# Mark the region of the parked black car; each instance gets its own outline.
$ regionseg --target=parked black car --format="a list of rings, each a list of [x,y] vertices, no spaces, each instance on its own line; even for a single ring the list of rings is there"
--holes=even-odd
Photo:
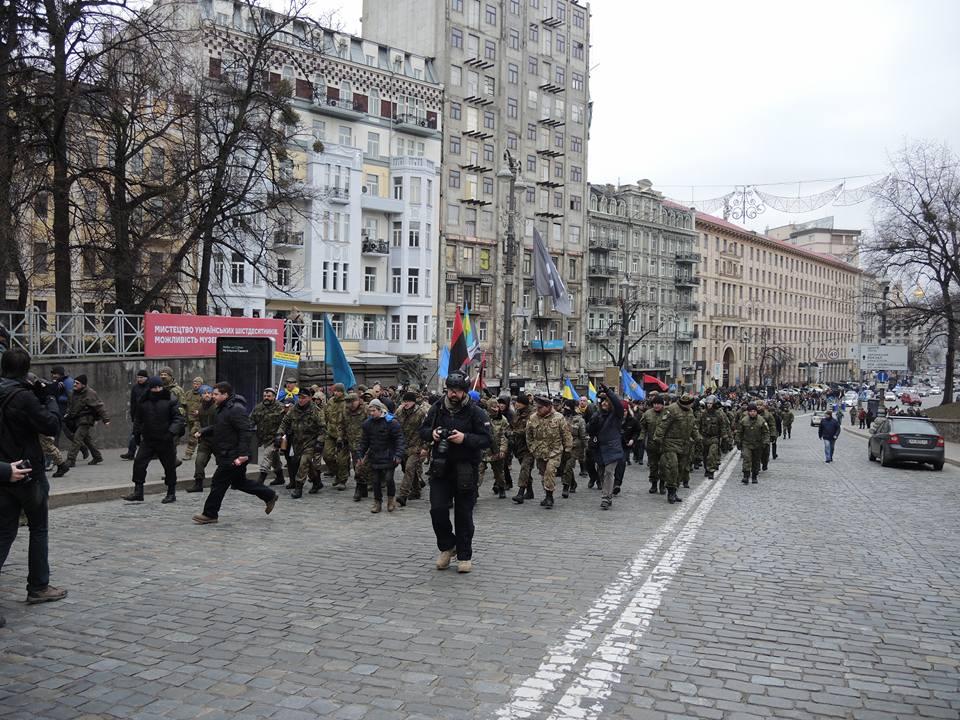
[[[879,459],[883,467],[890,467],[895,461],[907,460],[931,464],[935,470],[939,471],[943,469],[945,448],[944,438],[930,421],[924,418],[894,416],[880,419],[868,438],[868,455],[870,462]]]

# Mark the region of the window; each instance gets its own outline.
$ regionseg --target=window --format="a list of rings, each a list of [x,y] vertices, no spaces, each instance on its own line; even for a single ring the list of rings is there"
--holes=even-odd
[[[556,131],[554,135],[554,144],[556,148],[560,149],[564,149],[564,133],[561,131]]]
[[[580,153],[582,150],[582,138],[575,136],[571,136],[571,152]]]
[[[390,341],[400,341],[400,315],[391,315],[390,326]]]
[[[571,182],[578,182],[582,181],[582,168],[578,166],[571,166]]]
[[[457,120],[461,119],[461,107],[460,103],[456,102],[450,102],[450,115],[451,119]]]
[[[555,191],[553,194],[553,203],[554,209],[563,209],[563,195],[562,191]]]
[[[460,172],[456,170],[449,170],[448,183],[450,188],[460,188],[461,184],[460,176]]]
[[[42,242],[35,242],[33,245],[33,272],[37,274],[42,274],[48,272],[49,268],[49,244]]]
[[[576,72],[572,72],[571,77],[571,86],[573,90],[583,90],[584,84],[584,77],[582,73]]]
[[[514,29],[510,29],[509,33],[508,38],[509,47],[514,50],[520,50],[520,34],[518,30]]]
[[[231,284],[244,284],[245,264],[244,259],[242,254],[235,252],[231,253]]]
[[[568,276],[571,280],[575,280],[578,276],[577,271],[577,258],[568,258]]]
[[[558,65],[555,69],[555,84],[562,87],[565,85],[565,70],[563,66]]]
[[[454,27],[451,31],[451,47],[463,49],[463,33],[460,28]]]
[[[488,322],[485,320],[481,320],[477,322],[478,334],[477,338],[479,342],[486,342],[488,334]],[[489,289],[485,286],[481,287],[481,292],[485,289]]]
[[[579,28],[584,28],[585,18],[584,12],[580,10],[574,9],[573,14],[573,23],[574,27]]]
[[[562,34],[557,34],[556,39],[556,51],[561,54],[565,52],[565,36]]]
[[[495,5],[487,3],[485,9],[485,20],[487,24],[496,26],[497,22],[497,10]]]
[[[539,74],[539,67],[537,58],[530,56],[532,57],[528,57],[528,74],[535,75],[535,76]]]
[[[38,219],[45,220],[48,214],[49,200],[49,194],[41,191],[34,196],[33,205],[34,212]]]
[[[558,179],[563,179],[564,175],[564,166],[563,162],[559,161],[554,161],[554,177]]]
[[[483,179],[483,190],[484,194],[493,195],[493,178],[484,176]]]
[[[352,146],[352,128],[348,126],[341,125],[339,128],[339,144],[346,146]]]
[[[420,223],[417,221],[411,221],[408,237],[408,246],[412,248],[420,248]]]
[[[393,222],[392,224],[391,243],[392,247],[400,247],[402,243],[402,222]]]
[[[463,0],[451,0],[451,9],[456,12],[463,12]]]
[[[454,203],[448,203],[447,208],[447,225],[460,225],[460,208],[458,204]]]
[[[461,140],[460,136],[451,136],[449,142],[449,150],[450,154],[455,155],[461,155]]]
[[[379,145],[380,138],[378,133],[373,132],[369,132],[367,138],[367,154],[373,157],[379,157],[380,153],[380,143]]]
[[[363,339],[368,340],[375,339],[375,315],[363,314],[362,337]]]
[[[484,128],[493,130],[495,127],[495,113],[491,111],[484,111],[484,120],[483,122]]]
[[[519,115],[518,108],[518,103],[516,98],[508,97],[507,102],[507,114],[508,118],[513,119],[517,119]]]
[[[277,285],[281,287],[289,287],[291,280],[291,260],[287,259],[277,259]]]
[[[493,163],[495,156],[494,144],[485,143],[483,147],[483,157],[485,162]]]
[[[536,43],[539,38],[539,26],[532,22],[529,26],[528,34],[528,38],[531,43]]]
[[[522,267],[522,271],[524,275],[530,275],[532,266],[532,253],[525,251],[523,256]]]
[[[422,202],[421,196],[422,188],[422,180],[418,177],[412,177],[410,180],[410,203],[418,205]]]
[[[490,40],[486,40],[484,47],[484,58],[492,61],[496,59],[496,43]]]
[[[418,324],[416,315],[407,315],[406,334],[406,340],[412,342],[417,342],[417,334]]]
[[[480,269],[486,271],[490,270],[491,252],[489,248],[481,248],[479,251],[479,256],[478,260]]]
[[[451,65],[450,82],[451,87],[460,87],[462,84],[462,67],[455,65]]]
[[[327,290],[329,282],[329,267],[330,263],[327,261],[322,262],[322,285],[321,283],[322,290]]]
[[[527,139],[533,141],[537,140],[537,127],[535,123],[528,123],[527,130]]]
[[[395,294],[400,294],[402,290],[401,268],[391,268],[391,291]]]
[[[412,269],[408,269],[407,278],[408,282],[407,291],[407,295],[419,295],[419,269],[410,268]]]
[[[512,150],[516,150],[518,146],[518,136],[514,133],[508,133],[507,138],[507,144],[508,148]]]
[[[568,243],[572,245],[580,245],[581,230],[580,226],[572,225],[568,227]]]
[[[393,199],[399,200],[403,200],[403,179],[399,177],[393,179]]]
[[[571,106],[571,118],[574,123],[581,124],[583,123],[583,109],[581,105],[574,103]]]
[[[535,173],[537,168],[537,159],[536,155],[527,155],[527,171],[530,172]]]
[[[570,209],[576,211],[580,211],[582,208],[582,200],[580,196],[572,195],[570,201]]]
[[[375,196],[379,196],[379,176],[375,174],[367,174],[366,177],[365,187],[368,195]]]
[[[366,266],[364,269],[364,292],[376,292],[376,267]]]
[[[584,60],[584,43],[580,41],[573,41],[572,46],[572,55],[574,59]]]

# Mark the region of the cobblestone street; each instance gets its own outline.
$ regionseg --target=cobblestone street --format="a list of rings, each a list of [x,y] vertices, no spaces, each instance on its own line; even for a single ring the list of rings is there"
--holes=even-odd
[[[203,498],[181,493],[176,504],[107,502],[57,509],[51,515],[52,582],[71,591],[63,602],[31,607],[24,605],[27,535],[23,528],[0,579],[0,607],[9,625],[0,631],[0,718],[338,718],[358,720],[430,718],[857,718],[960,717],[960,533],[956,520],[960,471],[949,464],[941,473],[907,466],[886,469],[867,461],[866,441],[844,433],[829,466],[806,416],[757,485],[741,485],[738,458],[711,482],[696,470],[684,504],[673,506],[647,493],[646,468],[628,467],[625,489],[610,512],[600,512],[598,493],[585,487],[548,513],[535,502],[519,506],[491,495],[489,474],[478,503],[474,571],[465,575],[433,569],[436,550],[424,499],[394,513],[369,514],[368,504],[327,488],[298,502],[283,496],[270,517],[252,497],[229,492],[218,525],[202,527],[189,522]]]

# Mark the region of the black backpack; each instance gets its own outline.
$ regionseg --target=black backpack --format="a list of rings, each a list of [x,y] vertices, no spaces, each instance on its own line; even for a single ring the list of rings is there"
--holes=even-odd
[[[12,399],[22,392],[28,392],[28,389],[17,383],[3,381],[0,385],[0,460],[12,462],[22,459],[23,449],[11,432],[7,420],[6,409]]]

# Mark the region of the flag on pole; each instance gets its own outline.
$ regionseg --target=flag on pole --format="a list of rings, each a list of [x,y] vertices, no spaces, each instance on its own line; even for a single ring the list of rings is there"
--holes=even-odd
[[[355,376],[347,360],[341,345],[336,335],[328,314],[324,313],[324,363],[332,369],[334,383],[343,383],[345,388],[349,389],[356,386]]]
[[[538,230],[534,227],[533,231],[534,247],[534,281],[538,297],[550,297],[553,301],[553,306],[556,311],[566,316],[572,315],[572,305],[565,286],[559,273]]]
[[[465,307],[463,318],[463,329],[466,341],[467,355],[466,365],[471,364],[474,360],[479,349],[479,342],[476,336],[472,331],[472,327],[469,314],[469,307]]]
[[[645,393],[633,377],[627,372],[625,368],[621,368],[621,377],[625,396],[634,400],[641,400],[645,399]]]
[[[462,319],[460,308],[457,307],[454,321],[454,325],[449,350],[449,354],[448,373],[457,372],[461,371],[464,366],[468,361],[468,357],[466,338],[463,329]]]
[[[444,346],[441,350],[438,366],[438,373],[437,373],[441,380],[445,380],[448,375],[448,370],[450,358],[450,352],[448,347]]]
[[[486,354],[485,351],[481,353],[481,358],[478,372],[473,385],[473,389],[478,391],[482,390],[486,387],[484,375],[485,375],[485,368]]]
[[[655,377],[647,374],[643,374],[642,380],[644,384],[656,384],[662,392],[666,392],[668,388],[667,384]]]
[[[596,389],[591,381],[589,381],[588,386],[587,396],[590,401],[595,403],[598,398]]]
[[[569,378],[565,378],[565,382],[562,391],[562,396],[566,399],[571,399],[579,401],[580,397],[576,391]]]

